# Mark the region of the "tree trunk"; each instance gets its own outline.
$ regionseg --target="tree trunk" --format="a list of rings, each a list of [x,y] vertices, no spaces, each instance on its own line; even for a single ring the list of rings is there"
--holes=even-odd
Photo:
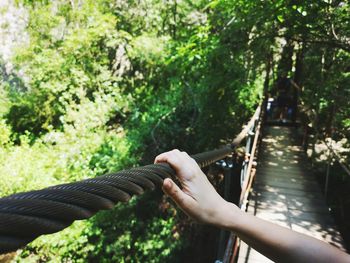
[[[294,46],[293,41],[289,38],[291,37],[286,37],[286,44],[283,48],[281,55],[281,58],[278,65],[277,73],[278,77],[284,76],[288,76],[288,73],[290,73],[292,69],[293,65],[293,58]]]
[[[298,51],[296,55],[295,70],[294,76],[293,80],[300,89],[296,88],[298,87],[293,87],[293,100],[292,105],[293,103],[292,118],[292,122],[296,122],[298,111],[298,102],[301,91],[302,85],[302,73],[303,69],[304,49],[304,44],[300,44],[303,45]]]

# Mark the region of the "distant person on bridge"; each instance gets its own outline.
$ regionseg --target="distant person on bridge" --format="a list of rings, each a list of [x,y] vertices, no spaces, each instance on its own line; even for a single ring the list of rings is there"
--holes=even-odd
[[[199,222],[211,224],[233,232],[245,242],[264,255],[277,262],[350,262],[350,255],[347,254],[324,242],[263,220],[242,211],[235,205],[224,200],[215,190],[197,164],[187,153],[175,150],[158,155],[155,160],[156,163],[165,162],[169,163],[176,172],[178,178],[182,186],[182,190],[170,179],[165,179],[163,185],[163,191],[174,200],[179,207],[188,215]]]
[[[277,105],[278,109],[277,113],[277,117],[280,121],[284,121],[288,119],[288,114],[290,109],[291,109],[292,104],[291,85],[292,87],[290,78],[286,77],[287,76],[282,76],[277,82]]]

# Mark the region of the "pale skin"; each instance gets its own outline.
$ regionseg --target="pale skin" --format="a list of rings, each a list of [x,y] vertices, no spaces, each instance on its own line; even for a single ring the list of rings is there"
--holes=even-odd
[[[176,171],[177,177],[181,184],[181,188],[170,179],[165,179],[163,185],[163,190],[184,212],[195,220],[199,222],[216,226],[233,232],[249,245],[267,257],[276,262],[350,262],[350,255],[343,252],[326,243],[316,239],[277,225],[248,214],[242,211],[235,205],[226,201],[219,195],[203,173],[197,164],[187,153],[176,150],[163,153],[156,157],[155,163],[166,162]]]

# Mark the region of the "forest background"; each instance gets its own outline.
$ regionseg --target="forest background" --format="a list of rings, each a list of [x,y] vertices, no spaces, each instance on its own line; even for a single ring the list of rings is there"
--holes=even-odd
[[[178,148],[193,153],[215,148],[234,136],[249,118],[266,93],[272,90],[279,75],[289,76],[301,87],[300,97],[304,106],[313,110],[315,117],[310,126],[340,145],[342,158],[348,161],[349,153],[350,117],[350,9],[348,1],[328,0],[227,1],[179,0],[6,0],[0,6],[2,45],[0,69],[0,196],[93,177],[109,172],[151,163],[157,154],[173,148]],[[178,262],[193,256],[200,258],[201,251],[193,249],[193,235],[197,227],[165,200],[159,190],[116,206],[112,211],[100,213],[89,220],[79,221],[60,233],[40,237],[25,248],[13,254],[13,261],[94,262]],[[340,199],[349,205],[350,197],[348,193]]]

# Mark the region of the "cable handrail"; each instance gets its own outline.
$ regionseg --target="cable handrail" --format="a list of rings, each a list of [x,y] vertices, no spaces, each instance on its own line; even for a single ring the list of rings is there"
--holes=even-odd
[[[119,202],[125,202],[135,195],[142,195],[145,191],[161,188],[164,178],[175,178],[175,172],[168,163],[158,163],[107,174],[93,178],[87,179],[81,181],[53,186],[39,190],[18,193],[0,198],[0,254],[10,252],[26,245],[41,235],[53,233],[60,231],[69,226],[76,220],[83,220],[91,217],[99,211],[111,209]],[[256,118],[260,113],[260,105],[256,110],[252,118],[239,134],[231,143],[221,148],[193,155],[192,156],[201,168],[209,165],[230,155],[235,149],[248,135],[248,133],[255,123]]]
[[[252,118],[249,126],[245,127],[245,132],[248,137],[245,151],[246,150],[243,162],[241,173],[241,189],[240,196],[238,202],[238,206],[241,210],[245,211],[248,200],[249,194],[254,180],[255,174],[255,168],[256,164],[255,159],[258,147],[262,124],[264,119],[265,110],[259,107]],[[225,249],[223,256],[222,261],[224,263],[234,262],[238,256],[239,238],[235,234],[231,232],[227,241]],[[216,261],[220,263],[220,260]]]

